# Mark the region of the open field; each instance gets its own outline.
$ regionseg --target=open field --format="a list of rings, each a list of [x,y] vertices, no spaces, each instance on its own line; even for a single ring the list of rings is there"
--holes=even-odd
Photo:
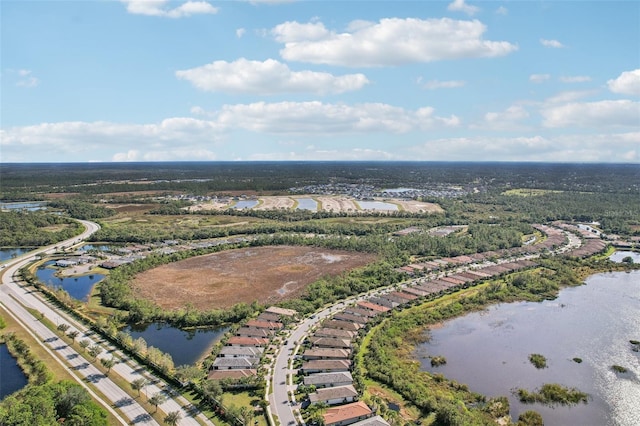
[[[322,210],[337,212],[357,212],[362,210],[356,199],[346,196],[324,196],[296,195],[295,197],[291,196],[264,196],[258,197],[259,203],[254,210],[290,209],[294,208],[295,204],[294,198],[314,198],[320,203],[318,207]],[[443,212],[443,209],[437,204],[410,200],[392,199],[386,199],[382,202],[398,205],[398,210],[416,213],[434,213]],[[203,202],[188,208],[189,211],[195,212],[203,210],[222,210],[231,207],[231,204],[211,201],[209,202]]]
[[[344,271],[365,265],[375,259],[374,255],[309,247],[279,246],[271,246],[233,250],[191,258],[159,267],[138,275],[133,282],[134,292],[139,297],[147,299],[166,309],[174,309],[183,307],[189,303],[198,309],[225,308],[241,302],[250,303],[255,300],[265,304],[300,296],[305,287],[323,276],[336,275]]]

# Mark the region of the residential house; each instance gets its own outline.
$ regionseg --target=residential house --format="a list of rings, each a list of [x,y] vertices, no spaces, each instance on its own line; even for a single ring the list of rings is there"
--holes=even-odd
[[[334,372],[346,372],[350,370],[351,366],[351,361],[347,359],[328,359],[326,360],[313,360],[307,361],[302,364],[301,370],[303,374],[325,373]]]
[[[373,412],[363,401],[359,401],[340,406],[328,408],[323,417],[325,426],[343,426],[355,423],[369,418],[373,416]]]
[[[245,369],[254,369],[259,363],[259,358],[237,357],[217,357],[214,361],[212,368],[215,370]]]
[[[308,386],[312,385],[318,388],[323,388],[341,386],[351,385],[354,381],[350,372],[333,372],[331,373],[318,373],[304,376],[303,380],[304,384]]]
[[[225,346],[220,349],[217,356],[220,357],[239,358],[237,357],[254,358],[260,358],[264,350],[262,347],[255,347],[249,346],[245,347],[241,346]]]
[[[358,394],[353,385],[347,385],[345,386],[341,386],[318,389],[316,392],[309,394],[309,399],[311,403],[325,403],[331,406],[331,405],[344,404],[352,402],[357,398]]]
[[[303,353],[302,358],[305,360],[334,359],[349,359],[352,350],[346,349],[320,348],[314,348],[312,349],[308,349]]]

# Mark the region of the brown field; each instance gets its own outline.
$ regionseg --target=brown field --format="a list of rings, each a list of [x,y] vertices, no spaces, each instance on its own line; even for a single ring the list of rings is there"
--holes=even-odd
[[[403,210],[414,213],[439,213],[445,211],[438,204],[415,201],[393,200],[392,202],[396,204],[401,205]]]
[[[293,208],[294,204],[294,200],[291,198],[283,196],[272,196],[268,197],[262,197],[259,199],[263,202],[254,208],[256,210],[289,209]]]
[[[214,308],[225,308],[241,302],[252,303],[255,299],[264,304],[268,304],[300,296],[306,286],[324,276],[336,275],[344,271],[362,266],[375,260],[375,255],[309,247],[281,246],[271,246],[233,250],[196,257],[158,267],[138,275],[133,284],[135,294],[139,297],[148,299],[165,309],[176,309],[191,303],[196,309],[207,310]]]
[[[349,211],[355,212],[359,210],[359,209],[354,200],[351,198],[343,196],[322,196],[316,198],[322,203],[322,209],[329,211],[333,210],[334,212]]]

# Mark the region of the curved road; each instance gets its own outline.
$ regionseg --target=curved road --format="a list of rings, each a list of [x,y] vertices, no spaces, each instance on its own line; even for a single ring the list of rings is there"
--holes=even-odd
[[[76,330],[80,333],[77,341],[87,339],[93,344],[98,344],[106,348],[101,357],[117,356],[121,361],[111,369],[111,374],[118,374],[129,383],[137,378],[143,377],[147,379],[149,384],[143,389],[147,397],[157,393],[162,393],[169,398],[158,407],[164,412],[180,411],[181,416],[180,425],[213,424],[182,398],[178,397],[179,402],[172,398],[174,394],[170,387],[159,379],[146,372],[145,368],[116,350],[89,329],[43,301],[32,289],[19,285],[15,278],[18,271],[40,255],[53,253],[59,246],[70,246],[80,243],[100,228],[97,223],[81,220],[86,229],[82,234],[71,239],[43,248],[35,250],[17,258],[3,263],[2,276],[2,284],[0,288],[0,302],[13,317],[42,341],[51,352],[55,352],[75,374],[93,385],[102,395],[102,399],[97,397],[119,420],[123,424],[135,424],[154,425],[158,424],[140,404],[100,371],[95,365],[99,360],[91,362],[79,354],[74,347],[67,345],[25,308],[34,309],[55,324],[65,323],[71,325],[67,332]],[[195,419],[194,415],[199,416],[200,422]],[[103,401],[109,401],[110,406]],[[117,409],[117,414],[111,407]]]
[[[295,374],[297,370],[288,368],[290,360],[298,349],[297,344],[302,342],[314,327],[322,320],[354,303],[394,290],[394,286],[374,290],[364,295],[353,296],[336,303],[305,319],[292,330],[285,344],[281,345],[276,355],[272,373],[270,377],[273,391],[268,397],[270,410],[277,417],[281,426],[290,426],[304,423],[301,418],[295,418],[298,412],[297,403],[289,401],[289,390],[293,394],[297,386],[293,384],[291,375]],[[581,240],[571,232],[563,231],[567,239],[565,245],[555,250],[553,254],[560,254],[581,245]],[[518,259],[531,259],[540,257],[540,254],[532,254],[518,257]],[[412,279],[400,284],[401,288],[410,285],[416,279]],[[448,272],[458,272],[468,269],[465,265]],[[433,273],[429,278],[435,278],[444,273]],[[506,260],[500,260],[496,263],[506,262]]]

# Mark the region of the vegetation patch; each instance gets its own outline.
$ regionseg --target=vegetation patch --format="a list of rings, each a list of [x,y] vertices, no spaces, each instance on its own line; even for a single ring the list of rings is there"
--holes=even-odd
[[[570,388],[554,383],[549,384],[545,384],[539,389],[533,392],[530,392],[525,389],[516,389],[515,393],[522,403],[541,403],[549,405],[553,405],[557,404],[564,405],[574,405],[588,402],[588,394],[581,391],[576,388]]]
[[[576,357],[575,356],[572,360],[577,363],[581,363],[583,362],[582,358]]]
[[[435,357],[431,357],[431,362],[430,360],[431,366],[436,367],[443,365],[445,365],[447,362],[445,357],[443,356],[433,356]]]
[[[543,369],[547,367],[547,359],[543,355],[534,353],[529,355],[529,361],[538,369]]]
[[[611,368],[614,371],[618,373],[625,373],[629,370],[628,369],[622,366],[618,365],[612,365]]]
[[[271,246],[231,250],[203,256],[199,256],[161,266],[144,272],[136,276],[132,284],[134,295],[149,300],[164,309],[172,310],[190,305],[199,310],[215,308],[226,308],[238,303],[251,303],[256,300],[267,305],[300,296],[307,285],[324,276],[338,275],[345,271],[362,266],[375,260],[375,256],[370,254],[296,246]]]

